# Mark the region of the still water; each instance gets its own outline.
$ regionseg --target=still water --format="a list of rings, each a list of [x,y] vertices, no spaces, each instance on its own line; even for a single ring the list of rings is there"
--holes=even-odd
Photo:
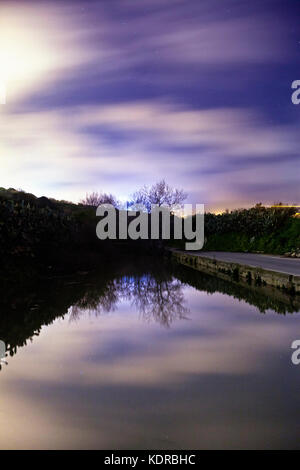
[[[52,276],[31,287],[1,291],[0,339],[5,340],[9,352],[0,372],[0,449],[173,449],[264,448],[300,448],[300,367],[291,363],[291,343],[300,337],[300,319],[298,302],[280,294],[272,296],[254,287],[243,287],[196,272],[189,268],[153,265],[147,259],[136,263],[126,263],[91,273],[81,272],[72,277]]]

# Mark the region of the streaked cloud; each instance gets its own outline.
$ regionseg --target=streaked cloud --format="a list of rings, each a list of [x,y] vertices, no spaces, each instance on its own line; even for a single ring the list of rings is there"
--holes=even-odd
[[[96,189],[98,184],[106,190],[122,191],[126,195],[128,178],[140,183],[153,181],[160,175],[165,175],[176,184],[184,183],[195,192],[202,187],[202,196],[211,203],[219,198],[220,184],[227,193],[227,198],[239,196],[232,184],[232,176],[236,175],[245,185],[254,182],[263,184],[265,177],[264,168],[269,166],[268,159],[272,165],[268,172],[268,179],[272,174],[272,183],[281,182],[283,175],[291,182],[295,174],[286,157],[298,154],[298,135],[295,126],[269,126],[251,110],[220,109],[191,111],[170,104],[141,102],[107,106],[69,107],[60,110],[13,113],[0,116],[2,177],[11,185],[42,193],[45,184],[54,195],[58,191],[63,198],[75,198],[91,187]],[[108,129],[113,131],[124,132],[127,137],[121,146],[115,146],[114,142],[105,138]],[[172,147],[196,145],[195,155],[189,153],[188,148],[177,153],[172,153]],[[228,173],[226,165],[222,171],[224,159],[229,162],[234,157],[234,161]],[[67,181],[66,187],[57,189],[57,181]],[[274,164],[272,160],[276,154],[284,158]],[[257,156],[266,158],[260,166]],[[203,171],[205,178],[198,180]],[[264,171],[258,174],[257,167]],[[276,192],[271,196],[276,200]],[[157,151],[152,150],[154,144]]]
[[[268,89],[266,70],[275,71],[292,61],[287,21],[279,18],[275,7],[271,10],[257,3],[226,1],[221,4],[215,0],[199,2],[175,2],[148,0],[142,3],[135,0],[117,1],[111,2],[1,2],[0,54],[2,58],[2,76],[7,75],[7,105],[0,107],[0,137],[1,185],[19,187],[40,194],[77,200],[88,190],[99,189],[116,192],[123,198],[128,197],[134,187],[165,177],[174,185],[184,185],[190,195],[190,200],[204,202],[213,208],[226,207],[285,199],[297,200],[297,183],[295,173],[299,144],[299,118],[291,108],[288,83],[282,82],[285,95],[280,97],[284,105],[276,107],[277,95]],[[267,86],[261,91],[264,80]]]

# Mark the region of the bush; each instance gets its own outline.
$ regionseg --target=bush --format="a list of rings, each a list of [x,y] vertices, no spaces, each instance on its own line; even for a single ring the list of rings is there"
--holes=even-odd
[[[77,227],[73,217],[65,214],[62,211],[48,207],[40,207],[23,201],[19,202],[14,200],[7,199],[5,200],[0,200],[0,252],[1,256],[20,255],[34,257],[44,251],[57,247],[61,248],[72,242],[77,231]]]
[[[255,207],[247,210],[246,209],[229,212],[221,215],[210,214],[205,214],[205,232],[206,242],[204,248],[210,250],[237,251],[252,251],[279,254],[283,254],[299,247],[300,245],[300,219],[292,217],[296,211],[292,208],[273,208]]]

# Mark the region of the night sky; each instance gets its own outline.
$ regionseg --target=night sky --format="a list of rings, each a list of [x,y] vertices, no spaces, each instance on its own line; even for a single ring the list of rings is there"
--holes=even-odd
[[[0,105],[0,186],[20,188],[37,195],[77,201],[88,191],[99,190],[114,193],[125,201],[136,188],[165,178],[169,184],[184,188],[189,194],[187,202],[206,204],[206,209],[215,210],[253,205],[258,202],[269,204],[280,201],[291,204],[299,202],[300,105],[291,104],[292,82],[300,78],[300,0],[118,0],[33,2],[20,0],[16,2],[0,0],[0,80],[6,85],[6,104]]]

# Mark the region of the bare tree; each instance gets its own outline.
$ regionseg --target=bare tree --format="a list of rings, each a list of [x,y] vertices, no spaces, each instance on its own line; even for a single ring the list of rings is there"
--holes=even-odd
[[[132,195],[132,206],[144,205],[149,213],[151,210],[151,205],[155,204],[159,206],[163,206],[167,207],[171,210],[181,205],[188,195],[182,190],[175,188],[170,187],[165,181],[166,180],[161,180],[150,187],[144,186],[139,190]]]
[[[93,192],[89,194],[87,193],[85,198],[80,201],[80,204],[86,205],[94,207],[97,207],[102,204],[110,204],[114,206],[114,207],[118,207],[119,206],[119,202],[114,195],[110,194],[94,192]]]

